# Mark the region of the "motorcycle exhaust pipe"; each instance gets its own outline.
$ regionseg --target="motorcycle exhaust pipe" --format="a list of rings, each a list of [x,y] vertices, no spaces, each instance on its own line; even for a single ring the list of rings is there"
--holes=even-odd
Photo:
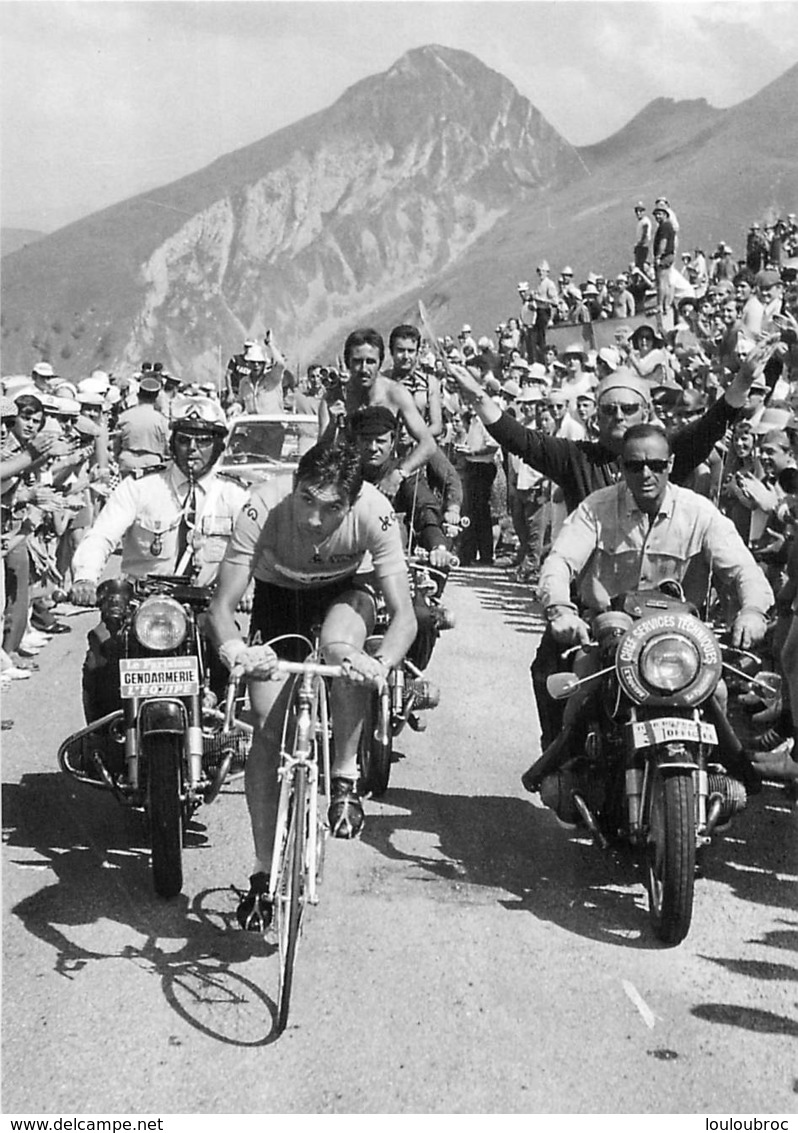
[[[707,818],[704,830],[704,834],[707,836],[711,835],[722,816],[724,807],[724,801],[722,796],[718,793],[714,793],[709,796]]]
[[[583,798],[577,792],[573,792],[572,797],[574,804],[583,820],[590,830],[602,850],[606,850],[609,844],[599,827],[592,813]]]

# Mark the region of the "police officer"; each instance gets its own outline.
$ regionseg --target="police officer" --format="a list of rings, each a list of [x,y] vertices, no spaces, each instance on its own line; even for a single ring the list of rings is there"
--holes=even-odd
[[[187,580],[205,587],[214,582],[237,516],[247,495],[240,482],[216,471],[214,466],[222,451],[227,430],[224,412],[214,400],[199,397],[182,399],[174,405],[170,443],[171,462],[165,467],[122,481],[79,546],[71,563],[74,581],[69,598],[77,605],[88,606],[96,604],[96,590],[112,550],[122,542],[122,576],[132,580],[151,574],[185,575]],[[89,721],[115,708],[105,707],[118,690],[104,687],[101,674],[109,662],[107,629],[101,624],[89,634],[89,652],[84,667],[84,708]],[[114,685],[106,679],[105,686]]]
[[[145,469],[162,465],[166,458],[169,441],[169,424],[167,418],[158,410],[157,401],[162,389],[161,378],[150,375],[141,379],[138,392],[138,404],[124,411],[119,417],[115,447],[115,455],[118,462],[120,473],[123,477]]]

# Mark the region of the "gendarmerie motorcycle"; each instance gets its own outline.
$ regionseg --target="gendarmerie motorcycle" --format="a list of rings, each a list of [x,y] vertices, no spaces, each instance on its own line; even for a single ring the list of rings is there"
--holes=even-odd
[[[423,675],[441,631],[454,627],[453,615],[440,603],[449,570],[439,570],[429,565],[427,552],[417,549],[408,561],[410,583],[419,629],[416,640],[401,665],[391,669],[384,687],[370,696],[359,743],[358,762],[360,773],[359,792],[377,797],[384,795],[389,783],[393,752],[393,741],[408,724],[415,731],[425,731],[426,719],[418,714],[438,706],[441,691]],[[367,639],[366,649],[378,654],[388,620],[385,608],[380,603],[373,634]],[[455,565],[458,560],[452,555],[450,564]]]
[[[723,659],[724,644],[680,593],[675,597],[658,590],[625,594],[616,599],[611,610],[596,616],[591,627],[599,670],[581,679],[573,673],[556,673],[548,679],[549,693],[556,698],[568,697],[583,685],[590,688],[566,747],[577,754],[541,779],[540,797],[565,823],[586,825],[602,847],[626,841],[639,851],[648,893],[650,922],[659,941],[674,946],[688,934],[692,916],[697,852],[747,804],[746,788],[725,769],[734,764],[740,749],[718,694],[724,668],[753,685],[758,682]]]
[[[179,894],[183,884],[182,852],[187,825],[200,805],[214,801],[226,780],[242,774],[251,739],[251,726],[234,718],[235,705],[229,695],[224,712],[217,707],[224,678],[211,680],[214,661],[199,627],[212,593],[209,588],[191,585],[184,577],[151,575],[135,582],[115,579],[102,583],[97,592],[101,618],[110,636],[115,663],[109,666],[108,679],[118,681],[119,706],[66,739],[57,753],[61,769],[79,782],[110,791],[122,805],[144,813],[149,829],[154,889],[165,899]]]

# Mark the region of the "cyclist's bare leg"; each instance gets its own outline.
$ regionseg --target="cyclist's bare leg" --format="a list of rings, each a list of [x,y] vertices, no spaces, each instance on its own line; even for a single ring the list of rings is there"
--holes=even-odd
[[[369,687],[350,684],[346,681],[333,681],[330,699],[335,751],[335,757],[331,772],[332,777],[341,777],[357,780],[357,750],[364,716],[371,691]],[[321,644],[326,659],[331,665],[340,663],[355,650],[361,650],[374,623],[375,613],[373,599],[366,593],[356,591],[345,595],[331,606],[325,618],[321,636]]]
[[[252,873],[270,871],[279,796],[278,777],[279,757],[283,725],[291,684],[287,678],[272,681],[250,681],[250,698],[256,721],[251,749],[247,759],[245,778],[245,791],[252,829],[256,861]]]

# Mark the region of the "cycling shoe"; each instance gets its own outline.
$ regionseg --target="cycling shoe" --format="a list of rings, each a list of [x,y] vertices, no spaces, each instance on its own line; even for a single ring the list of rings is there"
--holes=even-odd
[[[332,835],[337,838],[351,839],[360,834],[364,824],[363,808],[358,795],[356,781],[347,778],[333,777],[331,783],[331,801],[328,811],[328,819]]]
[[[238,905],[236,913],[237,919],[241,927],[246,930],[263,933],[271,924],[273,911],[272,904],[268,897],[269,877],[265,872],[258,872],[250,876],[250,889],[241,899]]]

